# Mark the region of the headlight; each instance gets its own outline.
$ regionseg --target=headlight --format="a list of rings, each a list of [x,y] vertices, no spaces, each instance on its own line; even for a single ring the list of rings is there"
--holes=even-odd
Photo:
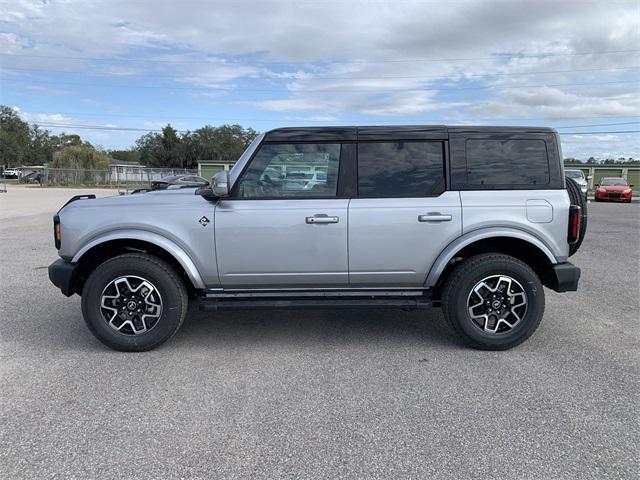
[[[623,194],[626,194],[631,193],[632,189],[630,188],[626,189],[623,192]]]
[[[598,190],[599,192],[606,193],[606,188],[603,187],[599,187]]]

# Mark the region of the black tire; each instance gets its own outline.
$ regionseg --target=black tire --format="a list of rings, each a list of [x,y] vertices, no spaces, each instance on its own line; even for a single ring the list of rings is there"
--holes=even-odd
[[[468,258],[459,263],[451,272],[445,282],[442,294],[442,305],[444,316],[456,332],[469,347],[485,350],[505,350],[515,347],[530,337],[541,323],[545,307],[545,300],[543,286],[537,274],[525,263],[513,257],[504,254],[488,253]],[[472,319],[468,311],[467,302],[475,286],[484,279],[494,275],[506,275],[517,281],[526,293],[527,304],[526,311],[520,320],[509,331],[493,333],[487,332]]]
[[[578,241],[575,243],[569,246],[569,256],[574,255],[579,249],[583,241],[586,234],[588,217],[587,207],[587,203],[582,193],[578,184],[572,179],[566,176],[566,186],[570,199],[571,205],[576,205],[581,207],[581,224]]]
[[[82,294],[82,310],[85,321],[91,332],[106,346],[119,351],[147,351],[159,346],[173,336],[180,327],[185,318],[188,305],[187,291],[183,282],[173,268],[163,260],[148,254],[131,253],[117,256],[104,262],[93,271],[85,283]],[[101,306],[102,293],[113,280],[125,276],[134,276],[148,280],[158,292],[162,309],[155,323],[142,333],[135,334],[118,331],[109,324],[103,313]]]

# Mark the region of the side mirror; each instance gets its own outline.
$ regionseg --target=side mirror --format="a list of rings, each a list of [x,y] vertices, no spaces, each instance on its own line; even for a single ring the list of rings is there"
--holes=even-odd
[[[629,184],[629,188],[634,188],[635,185],[633,184]]]
[[[214,202],[221,198],[229,195],[229,180],[227,171],[222,171],[215,174],[209,186],[198,188],[195,193],[196,195],[200,195],[206,200]]]
[[[600,185],[601,184],[597,183],[594,185],[596,188],[600,187]]]
[[[211,183],[211,189],[218,198],[225,197],[229,196],[229,177],[227,171],[220,171],[213,176]]]

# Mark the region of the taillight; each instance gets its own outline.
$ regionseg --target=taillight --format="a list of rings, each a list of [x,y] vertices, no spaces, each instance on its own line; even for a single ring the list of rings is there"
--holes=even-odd
[[[58,215],[53,216],[54,236],[54,241],[56,249],[60,249],[61,243],[61,234],[60,219]]]
[[[569,216],[568,242],[570,244],[576,243],[579,239],[581,223],[581,207],[576,205],[570,205]]]

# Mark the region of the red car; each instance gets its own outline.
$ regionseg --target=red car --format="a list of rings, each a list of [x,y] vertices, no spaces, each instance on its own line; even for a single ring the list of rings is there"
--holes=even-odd
[[[613,201],[632,202],[632,190],[634,186],[633,184],[628,184],[624,178],[610,177],[603,177],[600,184],[595,184],[595,201],[611,200]]]

